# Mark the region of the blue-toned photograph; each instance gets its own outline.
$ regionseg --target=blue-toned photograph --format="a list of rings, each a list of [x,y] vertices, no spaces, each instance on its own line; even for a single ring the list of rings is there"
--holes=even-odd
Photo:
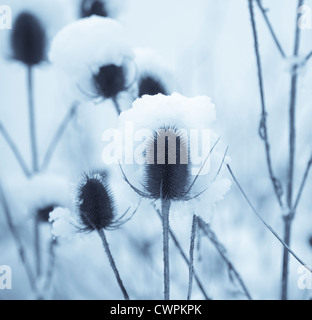
[[[312,109],[312,0],[40,0],[0,0],[0,300],[102,300],[111,301],[104,313],[108,315],[207,315],[208,300],[312,300],[312,294]],[[137,301],[155,301],[149,305]]]

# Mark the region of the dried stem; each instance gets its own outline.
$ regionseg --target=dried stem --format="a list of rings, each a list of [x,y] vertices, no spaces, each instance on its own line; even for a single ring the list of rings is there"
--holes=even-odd
[[[169,226],[170,228],[169,222],[170,200],[168,200],[162,199],[162,215],[163,237],[163,248],[164,270],[164,300],[170,300],[170,275],[169,256]]]
[[[274,174],[273,169],[270,151],[270,146],[268,134],[267,123],[267,114],[265,102],[263,81],[262,68],[259,48],[254,11],[253,0],[249,0],[249,9],[252,27],[254,42],[255,53],[257,62],[258,75],[259,87],[261,102],[261,106],[262,112],[260,124],[259,131],[260,136],[264,142],[265,146],[267,166],[268,168],[270,178],[272,182],[276,197],[280,206],[282,207],[282,202],[281,198],[283,193],[280,181],[276,177]]]
[[[33,74],[33,67],[28,65],[27,70],[27,78],[28,100],[29,122],[30,144],[31,144],[32,160],[32,166],[33,174],[37,173],[39,168],[38,165],[38,153],[36,135],[36,119],[34,101],[34,97]],[[35,240],[34,244],[35,256],[36,272],[37,276],[40,276],[41,270],[40,243],[39,227],[39,222],[35,217]]]
[[[114,97],[112,100],[115,107],[116,111],[119,117],[120,113],[121,115],[121,110],[117,97]]]
[[[304,62],[307,63],[308,61],[312,56],[312,51],[305,57]]]
[[[184,253],[183,249],[178,240],[176,236],[173,231],[169,227],[169,233],[171,238],[173,242],[177,248],[186,264],[189,266],[190,263],[188,259],[186,254]],[[212,300],[208,295],[205,290],[203,285],[200,280],[198,275],[197,274],[195,268],[194,271],[194,277],[197,284],[199,288],[206,300]],[[160,211],[154,206],[155,210],[160,218],[161,219],[162,219]]]
[[[50,288],[52,281],[55,268],[55,263],[56,257],[55,252],[55,248],[57,244],[57,240],[54,238],[52,238],[50,242],[49,251],[48,267],[47,269],[46,276],[43,289],[44,287],[45,292],[47,292]]]
[[[38,153],[37,149],[36,132],[35,108],[34,103],[34,98],[33,77],[33,67],[28,65],[27,70],[27,75],[28,97],[29,119],[30,140],[31,144],[32,155],[33,173],[36,173],[38,170]]]
[[[213,244],[223,260],[226,264],[228,268],[229,272],[235,276],[243,291],[248,300],[252,300],[252,298],[247,287],[242,279],[242,278],[236,269],[228,258],[224,247],[220,242],[215,234],[207,223],[203,221],[200,217],[197,217],[198,225],[199,227],[209,239],[211,242]]]
[[[112,255],[103,229],[97,230],[97,231],[102,241],[104,249],[106,253],[109,260],[111,266],[115,275],[116,279],[121,290],[125,300],[130,300],[129,297],[129,296],[124,286],[119,273]]]
[[[25,176],[29,178],[31,175],[30,171],[23,158],[18,148],[9,134],[3,125],[0,122],[0,131],[2,134],[5,140],[9,146],[25,175]]]
[[[41,244],[40,237],[40,223],[39,218],[37,212],[36,215],[34,223],[34,239],[35,255],[36,269],[36,273],[37,277],[40,277],[41,275],[41,261],[42,263],[41,254]]]
[[[283,242],[282,238],[277,234],[277,233],[270,225],[266,223],[259,213],[256,210],[249,199],[241,186],[238,181],[229,165],[227,165],[228,170],[230,173],[233,179],[243,196],[254,213],[257,217],[265,226],[274,236],[294,258],[303,266],[310,272],[312,273],[312,269],[300,259],[284,240]]]
[[[37,293],[36,281],[32,271],[31,265],[28,259],[23,243],[21,239],[18,231],[14,224],[9,206],[3,190],[1,184],[0,185],[0,203],[2,203],[3,208],[4,212],[7,222],[8,226],[15,241],[20,258],[25,270],[32,290],[35,294],[38,299],[40,299],[38,292]]]
[[[193,285],[194,269],[194,257],[195,241],[197,229],[197,216],[195,215],[193,215],[192,227],[191,232],[190,242],[189,259],[189,282],[188,289],[187,300],[191,300],[192,290]]]
[[[282,57],[283,58],[287,57],[286,56],[284,51],[278,39],[271,23],[267,15],[267,10],[263,8],[263,7],[260,0],[256,0],[258,6],[268,27],[272,37]]]
[[[293,202],[293,184],[294,172],[295,158],[296,136],[296,129],[295,125],[296,121],[296,104],[297,90],[298,76],[297,72],[298,66],[294,65],[292,70],[291,81],[290,103],[289,110],[289,162],[288,166],[287,187],[287,206],[289,211],[288,215],[284,219],[284,241],[289,247],[291,238],[291,231],[292,223],[294,215]],[[283,256],[282,277],[282,285],[281,296],[282,300],[287,300],[288,296],[288,280],[289,258],[289,252],[284,248]],[[303,0],[298,0],[298,4],[296,18],[296,22],[295,41],[293,54],[296,58],[298,55],[300,43],[300,37],[301,33],[297,22],[299,18],[299,7],[303,5]]]
[[[74,102],[68,113],[66,115],[64,119],[60,125],[47,150],[46,154],[43,161],[42,168],[43,170],[47,168],[57,147],[57,146],[61,139],[66,129],[70,123],[72,119],[76,113],[79,103],[75,102]]]

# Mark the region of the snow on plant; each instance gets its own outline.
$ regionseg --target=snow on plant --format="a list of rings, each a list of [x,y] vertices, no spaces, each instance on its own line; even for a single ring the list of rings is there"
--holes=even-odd
[[[35,237],[34,246],[36,261],[36,275],[38,279],[42,276],[42,268],[40,226],[42,222],[47,222],[49,213],[54,207],[62,204],[62,198],[56,190],[64,190],[64,181],[54,177],[48,177],[40,174],[48,167],[57,145],[60,140],[65,129],[75,111],[76,104],[71,110],[57,130],[42,160],[37,140],[36,106],[35,93],[34,69],[39,67],[46,59],[46,50],[48,46],[48,41],[51,35],[55,31],[54,26],[49,25],[50,20],[43,18],[47,12],[44,10],[40,11],[40,5],[38,1],[29,1],[24,5],[18,4],[13,1],[12,6],[16,15],[13,26],[13,30],[10,34],[10,55],[14,62],[20,63],[25,68],[27,76],[26,81],[28,112],[29,133],[32,161],[31,167],[29,167],[23,156],[3,123],[0,122],[0,133],[10,148],[21,168],[26,178],[26,187],[22,189],[20,195],[27,194],[27,208],[35,222],[34,237]],[[47,1],[46,8],[52,8],[49,13],[52,14],[57,7],[57,3]],[[24,264],[29,278],[32,278],[30,268]],[[7,214],[7,219],[10,220],[10,211],[8,205]],[[24,253],[19,249],[22,261],[24,261]],[[33,290],[36,291],[37,284],[33,283]],[[12,226],[11,230],[13,234],[16,234],[14,227]],[[4,202],[6,202],[4,191],[3,193]],[[30,281],[36,282],[36,278]]]
[[[210,188],[213,194],[214,181],[218,178],[223,162],[220,156],[214,157],[219,140],[210,128],[216,117],[215,108],[209,97],[187,98],[179,94],[175,93],[170,96],[160,94],[153,96],[146,95],[134,102],[132,109],[122,113],[120,117],[120,125],[122,129],[130,122],[136,130],[146,130],[141,155],[144,159],[138,181],[135,182],[142,187],[133,185],[124,172],[121,165],[122,172],[126,181],[134,191],[144,198],[154,201],[160,201],[163,230],[164,276],[164,300],[170,300],[169,235],[170,230],[169,215],[170,207],[175,202],[183,202],[193,200],[204,194],[205,188],[196,193],[193,188],[200,175],[204,178],[206,188]],[[197,132],[209,129],[209,137],[212,141],[212,147],[202,145],[201,151],[204,157],[199,168],[194,167],[192,160],[194,149],[198,152],[198,145],[193,144],[191,138],[191,128]],[[219,193],[217,197],[212,197],[213,201],[220,200],[229,189],[230,183],[227,178],[222,178],[222,182],[215,191]],[[194,242],[198,212],[194,216],[191,240],[191,253],[194,249]],[[218,161],[219,170],[211,173],[208,165],[208,160],[213,163]],[[190,288],[192,284],[193,269],[191,260],[190,265]],[[137,170],[135,164],[133,170]],[[206,144],[208,141],[203,139]]]
[[[212,128],[216,119],[216,113],[214,105],[209,97],[201,96],[193,98],[188,98],[176,93],[169,96],[159,94],[155,96],[144,96],[133,103],[132,108],[127,111],[122,113],[119,120],[119,127],[124,136],[122,149],[119,155],[122,157],[119,160],[121,164],[130,164],[127,159],[126,155],[132,154],[134,158],[132,163],[134,166],[125,166],[131,169],[129,173],[131,176],[133,171],[138,174],[142,183],[144,179],[144,168],[141,164],[146,164],[148,160],[145,151],[157,134],[162,136],[166,133],[172,134],[186,143],[188,151],[187,161],[189,165],[191,175],[195,178],[197,183],[193,185],[190,191],[195,195],[209,186],[206,192],[211,192],[211,204],[221,200],[229,189],[230,181],[221,174],[220,166],[224,157],[224,150],[219,147],[219,138]],[[138,187],[138,183],[133,181],[134,185]],[[213,196],[213,191],[219,191]],[[131,148],[135,149],[131,152]],[[191,198],[192,194],[188,194]],[[128,139],[131,134],[130,140]]]
[[[118,22],[112,19],[95,16],[81,19],[63,28],[56,36],[52,44],[50,54],[50,59],[55,66],[68,74],[81,93],[87,98],[92,99],[100,98],[101,100],[106,99],[112,99],[115,105],[118,115],[121,111],[117,99],[119,93],[127,90],[130,86],[134,76],[131,74],[133,53],[126,38],[125,32]]]
[[[135,58],[136,66],[138,71],[137,88],[137,93],[138,97],[142,97],[144,95],[155,95],[159,93],[166,95],[170,95],[175,91],[176,87],[173,69],[163,61],[160,56],[156,54],[153,50],[144,48],[144,49],[139,48],[134,50],[135,54]]]
[[[97,16],[116,18],[124,8],[126,4],[121,0],[76,0],[78,1],[79,11],[79,16],[82,18],[88,17],[94,15],[99,15]]]
[[[82,0],[81,3],[81,17],[83,18],[88,17],[94,15],[105,17],[108,17],[109,15],[108,10],[107,10],[105,1],[99,0]]]
[[[77,211],[74,216],[69,209],[57,208],[51,213],[49,221],[52,222],[52,234],[57,237],[66,238],[71,238],[77,231],[90,233],[96,231],[100,237],[102,241],[104,249],[123,295],[125,300],[129,300],[129,296],[123,284],[108,244],[105,231],[116,230],[129,220],[131,216],[125,220],[130,208],[120,217],[116,217],[116,209],[117,207],[113,193],[105,178],[99,174],[84,174],[81,178],[78,185],[76,193],[76,201]],[[132,214],[133,217],[137,209],[136,208]]]
[[[76,225],[77,221],[76,220],[72,215],[70,210],[62,207],[58,207],[49,213],[49,221],[52,225],[52,229],[51,232],[54,237],[67,238],[69,239],[73,237],[76,233],[77,228]]]

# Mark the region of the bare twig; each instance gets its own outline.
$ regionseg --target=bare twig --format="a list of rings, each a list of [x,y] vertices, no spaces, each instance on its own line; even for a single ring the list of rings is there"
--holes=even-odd
[[[228,258],[223,245],[221,244],[216,235],[212,230],[209,225],[205,222],[199,217],[197,219],[199,228],[202,230],[212,243],[215,247],[221,257],[226,264],[229,270],[229,272],[235,276],[243,291],[248,300],[252,300],[252,298],[250,294],[248,289],[239,273]]]
[[[40,299],[39,295],[37,291],[36,281],[34,275],[32,271],[31,265],[29,261],[22,241],[20,237],[19,233],[14,224],[13,221],[10,209],[1,184],[0,185],[0,203],[2,203],[2,205],[7,222],[8,226],[15,241],[20,258],[26,272],[29,282],[30,286],[32,290],[35,294],[38,299]]]
[[[113,97],[115,98],[112,98],[113,103],[115,107],[116,111],[118,115],[118,117],[121,113],[121,110],[120,105],[118,101],[117,97]]]
[[[267,14],[267,10],[263,8],[263,7],[260,0],[256,0],[258,6],[268,27],[274,41],[282,57],[283,58],[287,57],[286,56],[284,51],[278,39],[271,23],[269,19]]]
[[[220,173],[225,161],[226,157],[226,156],[228,152],[229,147],[227,147],[223,157],[221,163],[217,172],[213,181],[215,181]]]
[[[292,223],[294,215],[293,206],[293,184],[294,172],[295,158],[296,136],[296,129],[295,125],[296,121],[296,106],[297,90],[298,76],[297,72],[298,66],[294,65],[292,69],[291,82],[290,100],[289,113],[289,155],[288,174],[287,179],[287,206],[289,211],[288,215],[284,218],[284,241],[289,247],[291,238],[291,231]],[[288,294],[288,280],[289,258],[289,252],[284,248],[283,256],[282,277],[282,290],[281,294],[282,300],[287,300]],[[295,39],[293,55],[297,58],[300,44],[300,37],[301,33],[298,25],[299,13],[299,9],[303,4],[304,0],[298,0],[298,4],[296,16],[295,29]]]
[[[249,199],[241,186],[235,176],[230,166],[228,164],[227,167],[233,179],[243,196],[254,213],[258,218],[265,226],[274,236],[284,247],[296,260],[310,272],[312,273],[312,269],[299,258],[289,246],[282,239],[272,227],[264,221],[264,220],[256,210]]]
[[[29,117],[29,121],[30,139],[31,143],[32,155],[33,171],[35,174],[38,170],[38,152],[37,148],[36,131],[35,109],[34,103],[33,80],[33,67],[28,65],[27,70],[27,75],[28,97],[28,101]]]
[[[102,241],[104,249],[106,253],[114,273],[119,286],[123,294],[125,300],[129,300],[129,296],[124,286],[120,276],[116,265],[112,255],[105,235],[104,230],[101,229],[97,231]]]
[[[67,127],[76,113],[79,104],[78,102],[74,102],[68,113],[66,115],[63,121],[59,127],[48,148],[43,161],[42,168],[42,169],[46,169],[48,166],[52,158],[53,154],[65,131]]]
[[[25,176],[29,178],[31,175],[30,171],[23,158],[18,148],[3,125],[0,122],[0,131],[2,134],[5,140],[9,146],[25,175]]]
[[[41,244],[40,223],[39,218],[37,212],[36,213],[34,223],[34,241],[35,255],[36,273],[37,277],[40,277],[41,275],[41,264],[42,260],[41,253]]]
[[[262,68],[259,48],[254,11],[253,0],[249,0],[249,9],[252,27],[253,33],[255,53],[256,57],[258,73],[259,89],[260,93],[262,113],[259,130],[260,137],[261,137],[265,144],[266,158],[270,178],[272,182],[275,193],[280,206],[282,207],[282,202],[281,198],[283,193],[281,184],[274,174],[273,169],[270,151],[270,146],[268,134],[267,123],[267,114],[265,102],[263,81]]]
[[[296,199],[293,209],[293,213],[295,214],[303,192],[305,186],[309,173],[310,170],[312,165],[312,155],[311,158],[309,160],[305,171],[304,174]]]
[[[164,300],[170,300],[170,277],[169,256],[169,218],[170,204],[170,200],[168,200],[162,199],[162,214],[163,236],[163,248],[164,270]]]
[[[186,264],[189,266],[190,263],[185,253],[176,236],[173,231],[169,228],[170,237],[177,248]],[[197,274],[195,268],[194,271],[194,278],[200,290],[204,296],[206,300],[212,300],[208,295],[205,290],[203,285],[200,280],[198,275]],[[161,220],[161,214],[159,210],[157,209],[155,205],[154,204],[154,208],[158,215]]]
[[[304,62],[305,63],[309,62],[308,61],[312,56],[312,51],[305,57]]]
[[[57,240],[54,238],[52,238],[50,242],[49,251],[49,256],[47,269],[46,276],[44,284],[44,287],[43,287],[46,293],[49,290],[52,283],[53,276],[55,268],[55,263],[56,257],[55,252],[55,248],[57,244]]]
[[[194,271],[194,257],[195,241],[197,229],[197,217],[194,213],[193,217],[191,233],[190,241],[189,260],[189,282],[188,289],[187,300],[191,300],[193,283]]]

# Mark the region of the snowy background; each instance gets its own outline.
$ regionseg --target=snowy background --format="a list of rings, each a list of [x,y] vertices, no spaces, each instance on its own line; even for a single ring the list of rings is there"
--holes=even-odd
[[[263,143],[258,134],[261,111],[252,33],[247,0],[196,0],[192,1],[180,0],[106,0],[111,16],[124,27],[127,41],[137,55],[138,70],[145,68],[163,78],[169,91],[176,91],[188,97],[208,95],[216,106],[217,121],[214,126],[228,152],[233,170],[253,203],[262,216],[279,234],[283,234],[283,213],[277,202],[268,176]],[[135,208],[140,199],[122,179],[118,166],[105,166],[101,159],[103,147],[102,134],[105,129],[118,127],[118,118],[112,102],[108,100],[95,104],[84,99],[56,151],[48,168],[30,179],[25,177],[4,139],[0,135],[0,181],[9,204],[13,219],[34,270],[34,213],[52,204],[75,211],[74,199],[77,181],[84,171],[105,171],[115,195],[118,211],[121,215],[128,207]],[[212,206],[196,201],[196,212],[208,223],[226,249],[228,257],[240,274],[254,299],[279,299],[281,289],[282,247],[253,214],[235,184],[221,201]],[[288,114],[290,83],[289,67],[293,48],[297,0],[264,0],[263,6],[270,9],[268,14],[286,54],[286,59],[281,58],[256,5],[255,10],[263,67],[269,132],[274,170],[285,187],[287,179],[288,143]],[[113,255],[131,299],[161,299],[163,293],[162,282],[162,225],[149,200],[143,200],[136,215],[120,229],[107,234]],[[98,236],[78,233],[67,239],[57,238],[52,279],[44,299],[123,299]],[[6,127],[30,167],[31,162],[25,66],[11,59],[10,38],[13,30],[0,30],[0,102],[0,121]],[[74,100],[81,99],[82,93],[77,90],[56,66],[47,61],[34,69],[35,97],[38,149],[41,162],[52,138]],[[200,234],[196,242],[195,268],[208,295],[214,299],[246,299],[236,280],[232,281],[226,265],[213,245],[204,235]],[[312,74],[310,62],[300,72],[298,85],[296,166],[295,171],[295,194],[298,189],[311,152],[311,130],[312,108],[311,98]],[[47,56],[52,39],[62,27],[79,19],[80,0],[52,1],[8,0],[7,4],[12,7],[13,19],[23,10],[33,12],[44,23],[49,41]],[[35,299],[2,208],[0,208],[0,265],[11,265],[13,275],[12,290],[0,290],[0,299]],[[312,248],[309,240],[312,235],[311,202],[312,183],[309,177],[294,221],[291,247],[307,264],[312,265]],[[170,249],[171,273],[171,298],[186,299],[188,283],[188,269],[172,242]],[[171,227],[188,255],[193,205],[176,204],[171,210]],[[297,285],[299,264],[290,256],[289,299],[309,299],[312,295],[308,290],[300,290]],[[51,224],[43,222],[40,226],[43,271],[49,270],[50,263]],[[303,30],[299,55],[305,57],[312,49],[312,30]],[[119,96],[122,111],[130,108],[136,89]],[[204,299],[203,295],[194,281],[193,299]],[[39,278],[38,286],[46,280]],[[312,1],[307,0],[305,4],[312,5]]]

